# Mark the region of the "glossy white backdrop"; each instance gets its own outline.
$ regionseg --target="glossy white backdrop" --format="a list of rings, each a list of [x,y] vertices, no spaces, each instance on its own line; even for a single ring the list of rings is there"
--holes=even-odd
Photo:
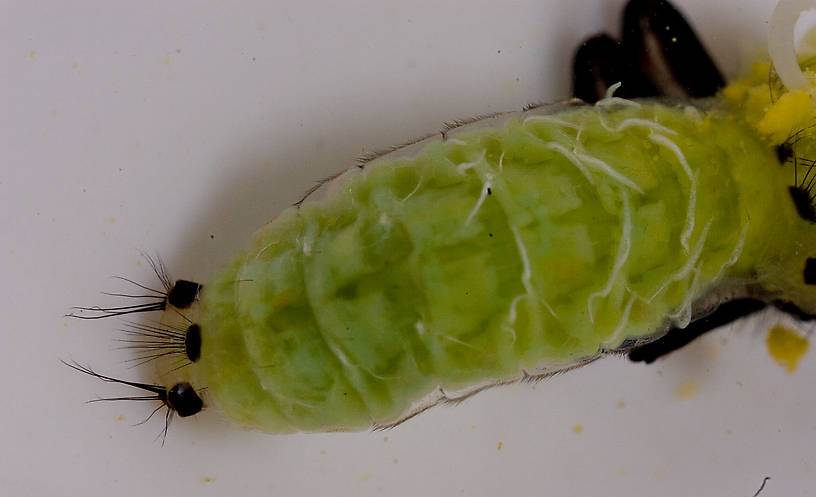
[[[125,289],[111,274],[153,282],[139,250],[159,252],[175,276],[204,281],[268,219],[299,198],[314,181],[352,164],[356,156],[439,128],[442,121],[569,97],[571,53],[583,38],[600,30],[618,30],[621,0],[561,0],[394,2],[363,0],[346,2],[81,2],[2,2],[0,89],[6,98],[0,180],[2,263],[0,372],[3,382],[0,421],[0,494],[21,496],[264,495],[369,495],[752,496],[765,476],[772,476],[762,496],[816,495],[816,358],[811,350],[793,376],[770,360],[764,341],[766,328],[779,318],[774,313],[727,327],[651,367],[609,359],[539,385],[517,385],[484,393],[455,408],[438,408],[389,432],[275,436],[237,429],[214,412],[173,423],[164,447],[154,439],[163,426],[158,420],[134,428],[152,408],[134,403],[82,404],[95,396],[129,394],[127,389],[102,384],[60,365],[58,358],[74,359],[119,376],[149,381],[149,369],[126,369],[127,352],[114,350],[117,322],[64,319],[71,305],[111,302],[98,293]],[[729,77],[761,51],[773,0],[677,1]]]

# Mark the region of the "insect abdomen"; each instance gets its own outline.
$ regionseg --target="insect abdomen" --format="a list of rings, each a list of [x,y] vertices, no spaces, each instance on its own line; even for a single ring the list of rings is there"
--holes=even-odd
[[[758,206],[769,190],[743,172],[775,163],[772,155],[736,123],[658,106],[608,110],[584,107],[552,117],[523,113],[494,128],[463,132],[428,145],[413,158],[384,159],[342,179],[327,199],[287,210],[255,236],[251,248],[203,292],[201,375],[220,406],[235,420],[271,431],[355,429],[393,420],[436,386],[454,391],[481,382],[511,378],[541,366],[567,364],[620,345],[624,339],[658,333],[672,317],[681,323],[688,318],[692,303],[724,278],[738,279],[750,273],[756,238],[746,220],[762,223],[767,215]]]

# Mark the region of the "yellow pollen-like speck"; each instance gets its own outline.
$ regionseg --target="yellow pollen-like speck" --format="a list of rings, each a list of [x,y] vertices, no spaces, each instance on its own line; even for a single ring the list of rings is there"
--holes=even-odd
[[[503,443],[504,442],[499,441],[497,447],[497,451],[500,451],[502,449]]]
[[[700,390],[700,384],[699,380],[695,379],[691,379],[679,385],[675,390],[675,397],[679,400],[689,400],[697,396]]]
[[[801,359],[806,353],[809,347],[809,342],[808,338],[800,336],[797,332],[783,326],[775,326],[769,330],[766,342],[769,353],[776,363],[783,367],[790,374],[795,371]]]
[[[617,408],[621,409],[625,407],[626,405],[624,401],[623,400],[619,400],[617,404]]]
[[[371,476],[371,474],[370,473],[366,473],[361,476],[360,479],[361,482],[367,482],[370,480]]]
[[[572,431],[574,434],[578,434],[582,433],[583,429],[584,429],[583,425],[579,424],[576,425],[572,427]]]
[[[29,58],[34,59],[36,54],[37,53],[33,50],[32,49],[29,53]]]
[[[216,480],[215,479],[214,477],[204,477],[203,480],[204,483],[210,483]]]

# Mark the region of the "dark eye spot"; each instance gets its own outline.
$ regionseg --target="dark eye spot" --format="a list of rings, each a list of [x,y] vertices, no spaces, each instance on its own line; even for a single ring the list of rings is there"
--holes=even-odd
[[[167,298],[169,304],[179,309],[184,309],[190,306],[195,300],[202,286],[198,283],[186,280],[177,280],[169,292]]]
[[[808,258],[806,262],[804,273],[804,280],[806,284],[811,285],[816,285],[816,258]]]
[[[203,402],[189,383],[185,382],[181,382],[174,385],[167,393],[167,404],[181,417],[185,417],[193,415],[201,411],[203,407]]]
[[[793,157],[793,148],[790,143],[786,142],[776,147],[776,152],[778,159],[781,164],[784,164]]]
[[[189,326],[185,334],[185,339],[184,346],[186,355],[191,362],[195,362],[200,358],[201,338],[201,334],[200,325],[194,324]]]
[[[814,199],[809,191],[802,187],[796,186],[791,186],[789,189],[790,194],[798,213],[802,218],[808,221],[816,223],[816,207],[814,204]]]

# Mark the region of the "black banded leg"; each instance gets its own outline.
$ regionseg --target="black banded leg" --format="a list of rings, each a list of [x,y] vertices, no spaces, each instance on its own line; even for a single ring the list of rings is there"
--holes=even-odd
[[[603,98],[608,88],[617,83],[623,83],[615,95],[625,98],[631,98],[657,96],[657,90],[636,66],[620,42],[605,34],[601,34],[586,40],[579,48],[574,57],[573,64],[573,96],[589,103],[593,103]]]
[[[630,0],[624,9],[622,41],[618,41],[606,34],[597,35],[585,41],[576,52],[573,65],[573,95],[589,103],[593,103],[604,97],[607,88],[620,81],[622,85],[615,95],[627,98],[670,96],[701,98],[714,95],[725,83],[722,75],[688,23],[674,6],[666,0]]]
[[[760,311],[767,307],[766,303],[758,300],[746,298],[734,300],[721,305],[709,315],[697,319],[683,329],[675,328],[670,329],[667,334],[655,341],[629,351],[628,358],[634,362],[644,362],[648,364],[653,362],[657,359],[685,346],[700,336],[719,327]]]
[[[787,314],[798,321],[811,321],[816,320],[816,315],[807,313],[791,302],[777,300],[772,303],[778,310]]]
[[[714,95],[725,83],[723,77],[691,27],[677,9],[667,0],[630,0],[624,10],[622,46],[636,62],[649,79],[658,89],[661,95],[683,97],[700,98]]]

